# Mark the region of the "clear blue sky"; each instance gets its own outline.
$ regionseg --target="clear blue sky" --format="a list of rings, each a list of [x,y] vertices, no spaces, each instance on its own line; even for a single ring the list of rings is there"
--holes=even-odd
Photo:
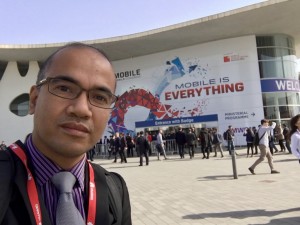
[[[223,12],[264,1],[265,0],[176,0],[89,0],[0,0],[0,19],[1,23],[0,44],[38,44],[90,40],[106,38],[131,34],[150,30],[192,20]]]

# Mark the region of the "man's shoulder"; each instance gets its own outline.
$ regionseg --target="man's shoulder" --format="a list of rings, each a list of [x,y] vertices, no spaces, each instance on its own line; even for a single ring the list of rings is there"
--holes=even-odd
[[[0,159],[1,163],[3,161],[10,161],[11,156],[10,158],[9,154],[9,151],[11,150],[4,150],[6,151],[3,150],[1,151],[0,152]]]

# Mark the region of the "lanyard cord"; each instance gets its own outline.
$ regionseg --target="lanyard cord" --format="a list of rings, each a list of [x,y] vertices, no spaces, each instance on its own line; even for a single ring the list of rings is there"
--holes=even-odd
[[[38,194],[35,181],[33,178],[32,174],[28,167],[27,158],[27,157],[23,149],[15,143],[9,146],[12,151],[18,156],[23,163],[26,169],[27,173],[27,191],[34,217],[37,225],[42,225],[42,218],[40,204],[38,197]],[[94,178],[94,171],[90,163],[88,161],[89,169],[89,173],[90,177],[89,184],[89,204],[88,209],[87,224],[95,224],[96,208],[96,188]]]

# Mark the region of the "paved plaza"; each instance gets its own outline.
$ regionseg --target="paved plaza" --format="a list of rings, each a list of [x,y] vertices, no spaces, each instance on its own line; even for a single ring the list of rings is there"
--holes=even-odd
[[[246,158],[246,149],[239,149],[236,164],[238,179],[234,179],[231,156],[225,151],[225,158],[215,157],[208,159],[202,159],[202,154],[196,154],[194,159],[190,160],[187,154],[185,159],[180,159],[178,155],[169,156],[169,160],[158,161],[156,156],[150,156],[150,166],[139,167],[139,158],[129,158],[127,163],[112,163],[113,160],[103,159],[98,159],[94,161],[110,171],[119,172],[125,179],[130,192],[133,225],[188,225],[192,224],[207,225],[233,225],[237,224],[250,225],[264,225],[268,224],[281,225],[291,225],[300,224],[300,178],[299,173],[300,165],[293,155],[282,153],[274,155],[274,167],[282,173],[278,174],[271,174],[266,160],[255,169],[256,175],[251,175],[247,168],[257,159],[257,156]]]

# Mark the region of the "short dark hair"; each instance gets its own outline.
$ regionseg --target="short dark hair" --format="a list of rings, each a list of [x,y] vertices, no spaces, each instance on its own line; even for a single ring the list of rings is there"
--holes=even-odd
[[[297,114],[297,115],[291,118],[290,123],[291,130],[290,132],[290,136],[297,131],[298,127],[295,125],[300,118],[300,114]]]
[[[108,57],[105,52],[93,46],[79,42],[71,42],[73,43],[69,43],[59,48],[48,57],[42,64],[39,71],[37,78],[36,84],[38,84],[41,80],[45,78],[45,74],[49,68],[52,64],[56,55],[56,54],[65,49],[70,48],[89,48],[94,50],[104,57],[111,63],[110,59]]]
[[[141,134],[139,135],[143,135],[144,132],[142,131],[138,132]]]
[[[265,119],[262,119],[261,121],[261,125],[265,123],[269,123],[269,120]]]

